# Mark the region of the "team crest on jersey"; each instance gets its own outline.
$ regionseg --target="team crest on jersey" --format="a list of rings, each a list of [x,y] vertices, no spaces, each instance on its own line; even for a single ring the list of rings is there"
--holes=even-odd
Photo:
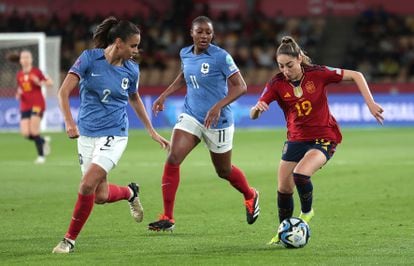
[[[123,78],[121,84],[122,89],[127,90],[129,86],[129,79],[127,78]]]
[[[298,98],[299,98],[303,95],[303,91],[301,87],[302,86],[297,86],[293,88],[294,95]]]
[[[201,73],[204,74],[208,74],[209,72],[209,64],[207,63],[202,63],[201,68]]]
[[[307,83],[306,81],[305,87],[306,91],[311,94],[313,94],[316,90],[316,88],[313,82],[314,81],[308,81]]]

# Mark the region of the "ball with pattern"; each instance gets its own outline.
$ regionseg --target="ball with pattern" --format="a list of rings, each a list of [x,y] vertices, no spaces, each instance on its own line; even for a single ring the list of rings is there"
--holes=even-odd
[[[293,217],[283,220],[279,226],[278,230],[278,234],[280,241],[282,245],[288,248],[299,248],[303,247],[308,243],[310,236],[310,230],[309,226],[306,222],[299,218]]]

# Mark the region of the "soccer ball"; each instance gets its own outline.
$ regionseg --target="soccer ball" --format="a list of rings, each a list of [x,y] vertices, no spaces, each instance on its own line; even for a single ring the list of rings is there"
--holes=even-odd
[[[310,237],[310,229],[308,224],[304,220],[295,217],[291,217],[284,220],[282,222],[279,226],[278,230],[278,234],[280,241],[284,247],[289,248],[299,248],[303,247],[307,244]]]

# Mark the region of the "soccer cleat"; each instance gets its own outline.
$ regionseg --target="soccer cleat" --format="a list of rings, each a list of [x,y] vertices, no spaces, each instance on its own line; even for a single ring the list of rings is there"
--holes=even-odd
[[[245,200],[246,212],[247,223],[249,224],[253,224],[256,220],[258,217],[260,213],[259,200],[259,193],[256,189],[252,188],[252,189],[254,192],[255,193],[253,198],[249,200]]]
[[[131,215],[137,223],[142,222],[144,214],[142,205],[139,198],[139,186],[135,183],[131,183],[127,186],[132,190],[133,194],[132,198],[129,201],[129,203]]]
[[[60,254],[70,253],[74,251],[74,243],[73,243],[69,240],[65,238],[63,240],[59,242],[57,246],[52,250],[52,253],[62,253]]]
[[[314,211],[312,207],[311,211],[310,211],[307,213],[305,213],[301,212],[299,216],[299,218],[300,218],[305,221],[305,222],[309,224],[309,223],[313,217],[314,215]]]
[[[278,245],[280,244],[280,240],[278,234],[277,234],[266,244],[271,245]]]
[[[46,156],[50,155],[51,151],[51,147],[50,144],[51,140],[50,136],[46,136],[44,137],[43,150],[44,156]]]
[[[175,226],[175,222],[174,219],[170,219],[169,217],[164,215],[160,215],[159,220],[148,225],[148,229],[154,231],[170,231],[172,232]]]
[[[44,164],[46,160],[44,156],[38,156],[34,162],[36,164]]]

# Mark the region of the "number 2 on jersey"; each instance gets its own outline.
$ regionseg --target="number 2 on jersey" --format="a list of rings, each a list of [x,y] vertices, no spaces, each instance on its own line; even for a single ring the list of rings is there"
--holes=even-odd
[[[103,92],[103,96],[101,100],[101,102],[106,103],[110,102],[109,101],[109,100],[108,98],[111,93],[112,92],[108,89],[104,89]]]
[[[305,116],[309,115],[312,109],[312,105],[310,101],[308,100],[306,100],[300,103],[296,103],[295,106],[298,112],[298,116],[300,117],[305,115]]]

